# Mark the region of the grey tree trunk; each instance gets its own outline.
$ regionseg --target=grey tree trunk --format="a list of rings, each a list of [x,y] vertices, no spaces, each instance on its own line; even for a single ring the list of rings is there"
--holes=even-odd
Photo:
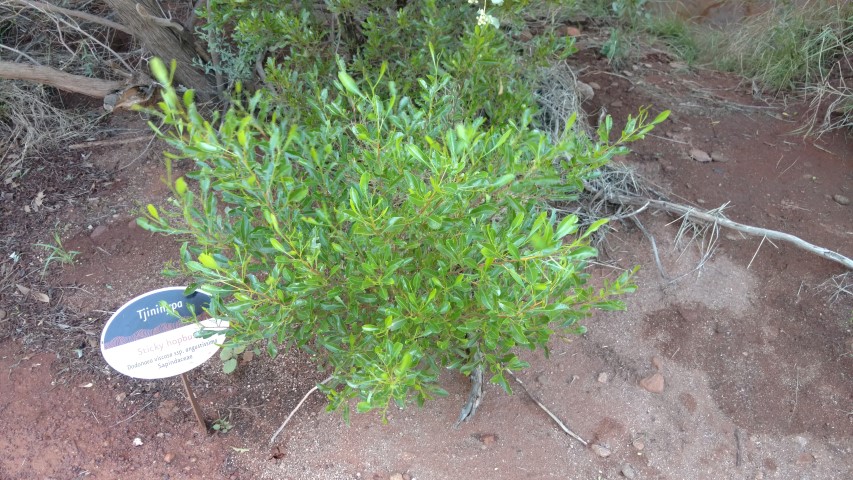
[[[214,99],[217,92],[212,79],[204,74],[201,70],[193,66],[193,59],[204,51],[196,48],[196,41],[191,32],[179,24],[163,17],[157,0],[106,0],[107,4],[115,11],[120,21],[143,45],[148,51],[164,60],[167,64],[173,59],[178,62],[174,80],[188,88],[195,89],[197,98],[203,101]]]

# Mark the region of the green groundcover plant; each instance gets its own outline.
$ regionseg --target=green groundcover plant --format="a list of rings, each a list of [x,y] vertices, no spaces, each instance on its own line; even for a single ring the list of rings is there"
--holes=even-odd
[[[234,100],[222,118],[206,119],[194,103],[192,90],[181,94],[172,86],[170,70],[158,60],[151,61],[152,72],[163,86],[156,131],[173,149],[167,156],[167,180],[174,192],[169,205],[159,210],[152,205],[138,223],[148,230],[182,236],[181,265],[198,280],[188,290],[202,288],[213,295],[209,314],[229,321],[229,346],[260,345],[273,357],[282,349],[297,347],[310,353],[332,379],[320,386],[332,408],[348,413],[353,397],[360,412],[427,399],[445,394],[436,381],[443,368],[466,374],[489,371],[492,381],[511,391],[504,372],[528,366],[517,355],[519,349],[546,349],[552,335],[583,332],[579,321],[593,311],[623,308],[615,296],[634,290],[630,271],[593,287],[585,267],[597,253],[588,239],[607,219],[582,226],[575,215],[559,217],[548,202],[573,200],[596,170],[665,119],[668,111],[651,120],[645,111],[628,120],[622,134],[611,144],[612,119],[603,122],[594,141],[573,132],[571,118],[557,141],[534,126],[534,110],[512,100],[499,121],[487,115],[475,116],[463,92],[470,83],[453,76],[453,52],[445,65],[431,49],[429,73],[401,87],[386,77],[387,63],[355,80],[340,61],[334,80],[298,89],[299,102],[275,103],[287,90],[242,92],[238,82]],[[191,159],[195,168],[184,177],[173,178],[170,160]],[[499,30],[489,24],[470,27],[465,35],[489,37]],[[481,78],[488,65],[475,60],[464,65]]]

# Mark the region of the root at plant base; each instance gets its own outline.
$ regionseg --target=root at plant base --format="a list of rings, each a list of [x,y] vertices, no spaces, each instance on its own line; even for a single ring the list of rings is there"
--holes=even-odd
[[[470,420],[474,415],[478,407],[482,400],[484,394],[482,385],[483,377],[483,370],[482,366],[477,366],[472,372],[470,377],[471,383],[471,390],[467,401],[462,408],[459,417],[453,427],[457,427],[463,422]]]

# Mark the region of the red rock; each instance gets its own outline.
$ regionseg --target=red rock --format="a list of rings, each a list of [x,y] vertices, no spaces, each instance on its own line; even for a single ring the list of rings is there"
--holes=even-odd
[[[643,379],[639,382],[641,387],[648,391],[652,393],[662,393],[665,388],[665,380],[663,376],[659,373],[655,373],[649,377]]]
[[[704,163],[711,162],[712,160],[711,156],[706,152],[702,150],[694,148],[690,150],[689,154],[692,159],[699,162]]]
[[[581,35],[580,29],[570,26],[564,25],[556,28],[556,34],[559,36],[564,37],[566,36],[577,37]]]
[[[90,239],[94,240],[106,233],[108,229],[109,228],[103,225],[99,225],[94,229],[90,235]]]

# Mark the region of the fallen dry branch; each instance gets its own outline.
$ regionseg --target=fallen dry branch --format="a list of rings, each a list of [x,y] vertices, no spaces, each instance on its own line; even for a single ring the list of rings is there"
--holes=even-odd
[[[96,98],[103,98],[116,91],[123,89],[126,85],[123,81],[99,79],[70,74],[50,67],[23,64],[5,61],[0,61],[0,79],[19,80],[48,85],[64,91],[77,93]]]
[[[129,34],[133,33],[124,26],[118,23],[105,18],[101,17],[82,11],[69,9],[46,3],[34,0],[15,0],[15,3],[31,7],[43,11],[49,11],[63,14],[67,16],[102,25]]]
[[[128,138],[111,139],[95,141],[91,141],[73,144],[68,146],[68,150],[77,150],[103,146],[112,146],[121,145],[143,141],[151,141],[154,135],[144,135]]]
[[[329,376],[318,384],[313,387],[307,392],[296,406],[290,413],[283,423],[279,428],[272,436],[269,441],[269,445],[273,445],[275,441],[278,436],[284,429],[296,412],[300,409],[303,404],[307,399],[314,391],[318,390],[319,385],[325,384],[330,381],[333,377]]]
[[[544,411],[566,434],[577,440],[586,447],[590,444],[570,429],[554,414],[549,410],[537,399],[529,392],[521,381],[509,370],[505,370],[519,385],[526,395]]]
[[[713,213],[688,206],[661,200],[644,198],[612,192],[606,192],[605,199],[609,202],[621,205],[642,206],[646,204],[651,208],[679,215],[689,220],[696,220],[710,224],[714,224],[755,236],[760,236],[768,239],[785,241],[811,253],[843,265],[849,270],[853,270],[853,260],[834,251],[814,245],[788,233],[746,225],[730,220],[720,213]],[[597,193],[596,187],[588,186],[593,193]]]

